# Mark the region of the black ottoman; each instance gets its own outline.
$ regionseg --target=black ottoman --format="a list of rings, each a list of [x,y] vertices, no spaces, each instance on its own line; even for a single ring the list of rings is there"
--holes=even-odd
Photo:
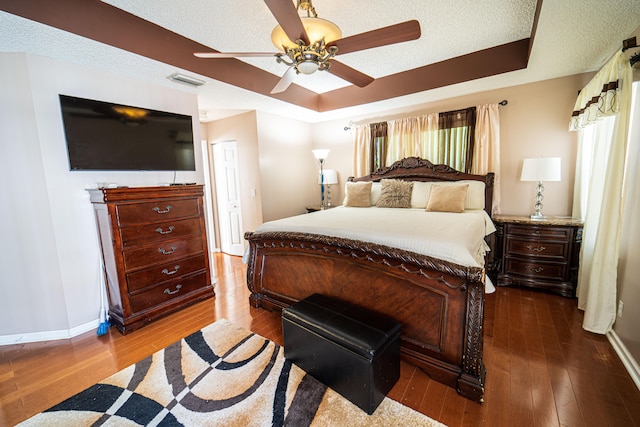
[[[285,357],[308,373],[334,390],[371,415],[397,381],[400,373],[400,323],[379,314],[321,294],[314,294],[284,309],[282,313]]]

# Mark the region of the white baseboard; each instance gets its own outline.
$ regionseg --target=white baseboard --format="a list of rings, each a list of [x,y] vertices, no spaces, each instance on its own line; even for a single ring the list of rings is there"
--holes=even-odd
[[[609,341],[621,360],[623,364],[629,373],[637,388],[640,390],[640,366],[631,353],[629,352],[624,344],[614,330],[606,334]]]
[[[94,320],[67,330],[62,330],[38,332],[0,336],[0,345],[6,345],[36,342],[66,339],[72,338],[93,329],[97,330],[99,324],[99,319]]]

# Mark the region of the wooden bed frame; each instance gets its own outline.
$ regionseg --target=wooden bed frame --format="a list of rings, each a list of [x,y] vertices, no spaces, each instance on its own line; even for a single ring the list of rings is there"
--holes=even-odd
[[[359,241],[303,233],[281,232],[248,233],[244,234],[250,246],[247,276],[251,305],[271,310],[284,308],[316,292],[335,297],[379,312],[398,320],[402,325],[401,357],[425,371],[435,380],[455,388],[461,395],[477,402],[483,402],[485,373],[483,362],[483,344],[484,268],[466,267],[396,248]],[[485,209],[490,215],[494,174],[480,175],[464,174],[445,165],[434,165],[425,160],[413,157],[401,160],[386,168],[365,177],[349,178],[350,181],[379,181],[382,177],[418,181],[443,181],[476,180],[485,182]]]

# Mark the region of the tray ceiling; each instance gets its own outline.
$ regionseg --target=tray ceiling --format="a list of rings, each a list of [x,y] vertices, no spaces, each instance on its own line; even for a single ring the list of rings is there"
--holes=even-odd
[[[464,94],[596,70],[608,59],[640,22],[640,1],[626,0],[613,2],[568,0],[466,1],[425,0],[414,2],[314,0],[318,16],[337,23],[346,36],[413,19],[420,21],[422,35],[418,40],[337,56],[340,61],[375,78],[375,83],[361,89],[325,72],[298,77],[291,88],[279,95],[269,95],[270,90],[287,68],[273,58],[203,59],[193,57],[193,51],[275,51],[269,36],[277,22],[262,0],[192,0],[178,3],[167,0],[145,2],[130,0],[64,0],[45,2],[23,1],[0,1],[1,51],[23,51],[45,55],[175,87],[165,76],[178,71],[206,80],[207,84],[193,91],[198,94],[200,108],[212,118],[237,111],[264,110],[313,122],[382,111]]]

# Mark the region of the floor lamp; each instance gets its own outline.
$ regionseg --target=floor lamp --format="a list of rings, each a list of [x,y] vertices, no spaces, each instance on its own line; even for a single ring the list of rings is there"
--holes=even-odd
[[[326,207],[324,202],[325,198],[324,193],[324,184],[325,186],[324,177],[324,169],[323,171],[324,162],[327,157],[330,150],[328,149],[317,149],[312,151],[315,157],[318,161],[320,166],[321,202],[320,206],[322,210]]]

